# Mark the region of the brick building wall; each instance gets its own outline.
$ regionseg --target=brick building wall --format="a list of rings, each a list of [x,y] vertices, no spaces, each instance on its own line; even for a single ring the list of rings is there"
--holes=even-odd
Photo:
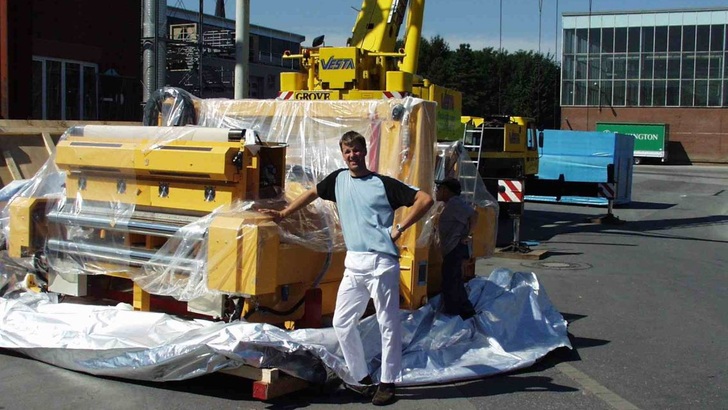
[[[561,129],[586,130],[595,130],[597,122],[663,123],[668,125],[668,162],[673,163],[712,162],[717,163],[728,163],[728,108],[673,108],[667,107],[653,108],[603,107],[562,107],[561,114]]]

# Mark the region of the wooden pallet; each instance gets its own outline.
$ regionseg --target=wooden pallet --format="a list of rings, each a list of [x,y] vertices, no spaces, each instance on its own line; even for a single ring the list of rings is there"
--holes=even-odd
[[[233,369],[223,370],[222,373],[228,374],[247,379],[253,380],[253,387],[252,392],[253,398],[261,400],[268,400],[288,394],[293,392],[302,390],[310,386],[309,382],[286,374],[277,369],[261,369],[248,366],[243,366]]]
[[[70,127],[80,125],[140,125],[140,123],[130,122],[84,121],[31,120],[0,120],[0,149],[4,163],[0,162],[0,186],[3,186],[14,180],[30,178],[38,171],[55,150],[55,142]]]

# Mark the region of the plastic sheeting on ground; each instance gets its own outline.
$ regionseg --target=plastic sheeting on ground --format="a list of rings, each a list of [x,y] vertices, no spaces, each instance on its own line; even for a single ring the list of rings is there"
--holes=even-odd
[[[242,365],[277,368],[289,374],[314,382],[322,382],[335,376],[352,383],[332,328],[286,331],[270,325],[241,322],[226,323],[182,319],[164,314],[132,311],[128,304],[111,307],[57,303],[53,295],[15,292],[0,298],[0,347],[16,350],[36,359],[62,367],[101,376],[111,376],[138,380],[165,381],[186,379]],[[567,323],[552,304],[535,274],[496,269],[488,278],[478,277],[467,283],[470,298],[479,314],[467,320],[438,313],[439,296],[415,312],[402,311],[404,360],[401,385],[419,385],[473,379],[528,367],[557,347],[571,347],[567,334]],[[375,318],[371,316],[359,324],[371,373],[378,380],[379,368],[380,336]]]

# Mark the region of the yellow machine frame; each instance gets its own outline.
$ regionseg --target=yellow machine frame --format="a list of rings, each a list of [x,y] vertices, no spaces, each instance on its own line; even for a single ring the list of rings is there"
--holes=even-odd
[[[219,208],[243,200],[255,201],[264,197],[260,181],[263,166],[272,166],[279,170],[275,184],[282,189],[287,147],[281,144],[263,143],[259,152],[252,152],[242,139],[216,140],[197,139],[161,141],[152,134],[157,131],[162,135],[170,131],[164,127],[109,127],[102,128],[98,136],[70,134],[58,143],[55,160],[57,166],[66,173],[66,203],[99,204],[101,208],[116,204],[132,205],[133,213],[128,220],[150,215],[159,227],[168,220],[193,221]],[[320,314],[333,313],[338,285],[342,277],[344,252],[318,252],[281,240],[279,228],[268,216],[252,211],[214,213],[206,230],[207,246],[205,253],[207,289],[241,299],[241,315],[250,321],[280,323],[302,319],[307,306],[301,302],[317,278],[321,296]],[[74,237],[64,237],[67,223],[84,224],[82,217],[45,198],[15,198],[10,205],[9,253],[13,258],[29,257],[42,250],[46,240],[48,249],[93,262],[94,273],[134,279],[142,263],[131,261],[125,264],[105,257],[104,249],[119,246],[152,254],[168,241],[169,234],[133,230],[128,222],[106,215],[107,220],[88,226],[95,253],[92,257],[81,243],[73,243]],[[391,114],[396,102],[381,100],[372,106],[371,102],[336,102],[332,104],[307,103],[305,112],[312,117],[342,120],[369,119],[373,107],[375,116],[380,119],[379,172],[397,177],[427,192],[433,192],[436,135],[434,129],[435,103],[423,101],[411,108],[406,139],[402,139],[403,123]],[[426,303],[429,297],[439,291],[439,276],[431,269],[439,264],[435,244],[418,242],[425,228],[424,219],[408,229],[399,241],[401,270],[400,295],[403,308],[415,309]],[[275,116],[278,108],[290,103],[281,101],[229,100],[225,113],[238,118]],[[200,300],[188,301],[192,311],[220,317],[224,302],[222,296],[209,302],[214,308],[199,310]],[[134,307],[141,310],[153,309],[151,294],[134,284]],[[486,234],[475,246],[476,257],[489,254],[495,247]],[[495,224],[493,218],[481,217],[478,230],[485,232]],[[289,186],[285,190],[290,202],[303,187]],[[396,212],[395,223],[400,222],[409,210],[403,208]],[[128,137],[138,129],[141,137]],[[197,110],[206,103],[197,101]]]

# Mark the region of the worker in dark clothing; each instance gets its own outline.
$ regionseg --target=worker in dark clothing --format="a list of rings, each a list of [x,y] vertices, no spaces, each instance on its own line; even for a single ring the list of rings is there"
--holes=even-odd
[[[443,255],[442,272],[442,297],[443,303],[442,312],[449,315],[460,315],[463,320],[470,318],[476,313],[468,297],[463,280],[463,264],[470,256],[470,242],[472,238],[472,233],[477,221],[477,212],[460,197],[461,185],[457,178],[448,178],[437,182],[436,200],[446,203],[439,219],[438,228],[441,250]]]

